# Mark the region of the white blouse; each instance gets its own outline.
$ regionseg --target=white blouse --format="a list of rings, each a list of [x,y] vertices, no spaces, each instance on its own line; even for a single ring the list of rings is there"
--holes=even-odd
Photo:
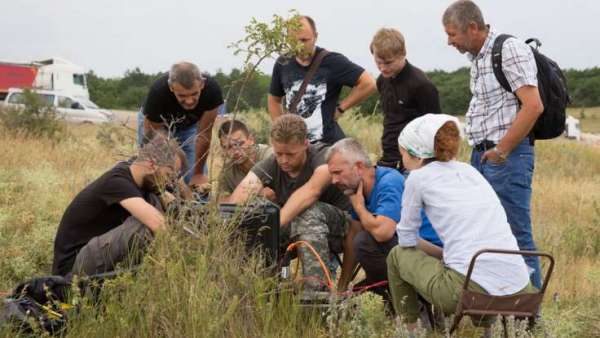
[[[492,249],[518,250],[517,242],[511,231],[506,214],[496,194],[490,185],[478,171],[468,164],[456,161],[444,162],[435,161],[411,172],[406,181],[403,195],[401,221],[397,224],[398,244],[403,247],[411,247],[417,245],[418,231],[421,224],[421,209],[422,207],[444,245],[443,252],[443,263],[461,274],[466,275],[471,258],[478,251],[485,248]],[[527,267],[521,255],[484,254],[478,257],[471,278],[492,295],[510,295],[522,290],[530,280]]]

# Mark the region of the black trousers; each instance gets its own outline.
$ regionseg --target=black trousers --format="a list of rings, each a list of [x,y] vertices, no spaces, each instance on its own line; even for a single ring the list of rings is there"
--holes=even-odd
[[[358,261],[366,273],[367,283],[370,284],[385,280],[387,280],[387,269],[386,258],[389,253],[398,243],[397,235],[394,232],[394,236],[389,240],[385,242],[379,242],[367,231],[363,230],[356,235],[353,242],[354,250]]]

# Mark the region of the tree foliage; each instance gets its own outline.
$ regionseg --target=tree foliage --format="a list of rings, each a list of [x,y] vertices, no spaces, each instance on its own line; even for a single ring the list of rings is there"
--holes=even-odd
[[[240,106],[240,102],[242,102],[245,89],[257,73],[258,66],[266,59],[280,56],[289,56],[298,54],[303,52],[303,45],[299,42],[294,33],[300,29],[301,25],[300,21],[301,17],[297,11],[291,9],[290,17],[286,18],[274,14],[270,23],[260,22],[256,18],[252,18],[250,23],[245,28],[246,35],[240,40],[228,46],[234,50],[234,55],[244,55],[243,70],[239,79],[232,82],[226,96],[226,101],[229,97],[233,90],[237,89],[236,98],[232,109],[235,113]],[[239,88],[236,86],[239,82]]]
[[[116,109],[126,109],[133,110],[138,109],[142,105],[150,87],[154,81],[166,73],[145,74],[137,67],[126,71],[123,77],[119,78],[103,78],[98,76],[91,70],[87,75],[87,81],[91,100],[100,106],[105,108]]]
[[[143,74],[138,67],[126,72],[123,78],[101,78],[92,72],[88,73],[88,83],[92,100],[103,107],[121,109],[137,109],[142,103],[152,82],[163,73],[151,74]],[[247,81],[242,92],[240,84],[245,78],[246,74],[243,69],[234,68],[228,73],[220,69],[213,75],[225,93],[229,91],[229,97],[234,99],[227,102],[228,111],[234,111],[236,98],[240,96],[238,110],[267,109],[267,97],[270,81],[270,75],[257,70]],[[450,72],[441,70],[427,72],[428,76],[437,87],[443,112],[456,115],[464,114],[467,110],[471,95],[469,88],[469,69],[465,67]],[[583,70],[565,69],[566,76],[573,107],[587,107],[600,106],[600,67]],[[369,115],[382,112],[378,103],[379,95],[375,94],[361,104],[358,109],[362,115]],[[344,89],[342,96],[348,94],[348,89]]]

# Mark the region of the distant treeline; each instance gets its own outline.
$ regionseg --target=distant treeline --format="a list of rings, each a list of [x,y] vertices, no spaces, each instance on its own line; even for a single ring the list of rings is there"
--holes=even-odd
[[[143,102],[149,88],[153,81],[165,73],[145,74],[138,68],[126,71],[122,78],[103,78],[98,76],[92,71],[87,74],[88,83],[91,99],[102,107],[113,109],[123,109],[134,110],[139,108]],[[467,109],[471,95],[469,89],[469,69],[465,67],[451,72],[439,70],[427,72],[427,74],[436,85],[439,92],[443,111],[452,114],[463,114]],[[572,98],[572,107],[583,107],[600,106],[600,67],[583,70],[566,70],[569,91]],[[239,105],[239,110],[256,109],[267,109],[267,97],[270,81],[270,76],[259,72],[245,86]],[[224,98],[230,90],[227,105],[228,111],[232,110],[237,99],[243,74],[239,69],[233,69],[227,74],[221,71],[212,74],[223,90]],[[378,103],[379,95],[374,95],[359,107],[360,112],[366,115],[381,111]]]

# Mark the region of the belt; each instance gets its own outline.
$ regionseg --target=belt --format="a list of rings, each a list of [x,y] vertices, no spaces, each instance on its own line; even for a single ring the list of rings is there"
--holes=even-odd
[[[475,151],[484,152],[490,149],[493,149],[497,144],[492,141],[486,140],[485,140],[480,143],[474,146]],[[535,142],[535,138],[530,135],[527,137],[531,146],[534,146]]]
[[[484,152],[490,149],[492,149],[497,145],[493,141],[485,140],[480,143],[474,146],[474,149],[479,152]]]

